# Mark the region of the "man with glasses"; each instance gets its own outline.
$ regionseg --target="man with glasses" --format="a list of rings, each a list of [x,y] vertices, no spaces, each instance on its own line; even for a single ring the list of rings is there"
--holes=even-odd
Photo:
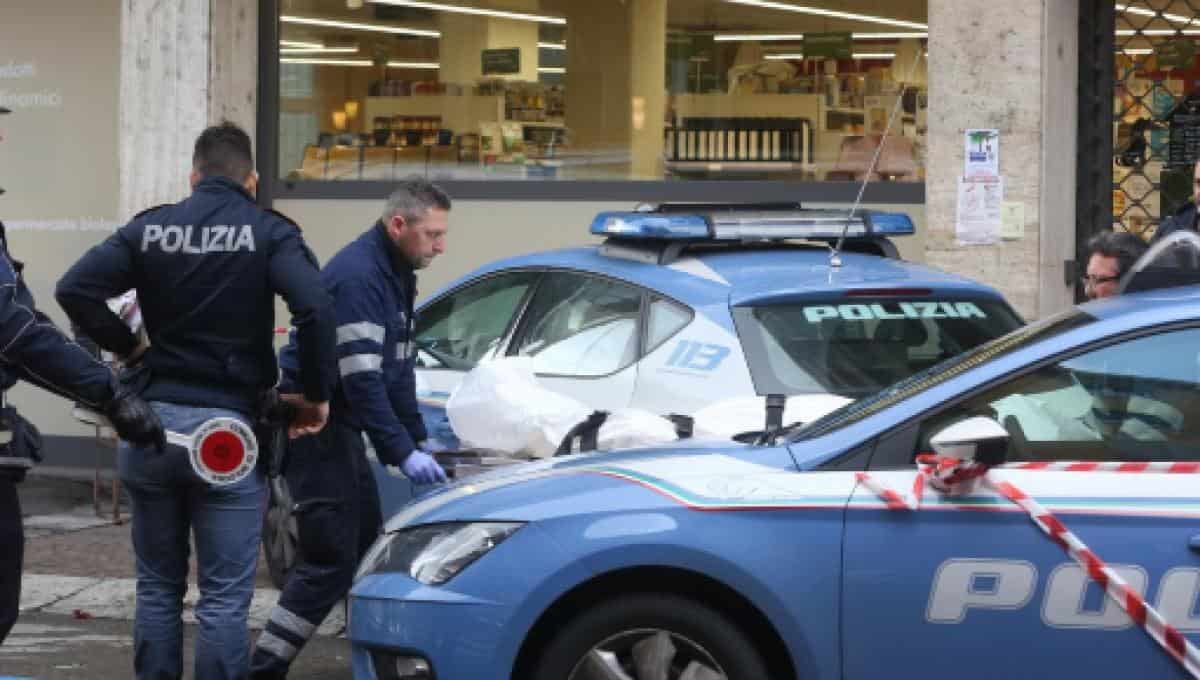
[[[1087,244],[1088,257],[1086,274],[1082,277],[1085,293],[1089,300],[1111,297],[1118,293],[1121,278],[1146,251],[1148,246],[1139,236],[1126,232],[1107,231],[1096,235]]]
[[[1193,200],[1183,205],[1172,215],[1163,219],[1156,230],[1150,242],[1152,243],[1162,239],[1168,234],[1177,231],[1186,230],[1197,231],[1197,205],[1200,205],[1200,160],[1193,167]]]

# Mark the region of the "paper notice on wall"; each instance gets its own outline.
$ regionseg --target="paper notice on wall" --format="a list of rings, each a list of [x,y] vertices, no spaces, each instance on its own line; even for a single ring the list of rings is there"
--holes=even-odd
[[[999,131],[995,129],[967,129],[964,134],[964,157],[965,161],[964,172],[965,177],[972,178],[992,179],[1000,176],[998,167],[999,159]]]
[[[1000,238],[1004,240],[1015,240],[1023,238],[1025,222],[1024,219],[1024,204],[1020,202],[1003,202],[1001,210],[1001,224],[999,232]]]
[[[1001,225],[1001,211],[1003,200],[1003,180],[999,178],[987,180],[981,179],[969,179],[964,177],[959,180],[957,205],[956,240],[959,245],[987,245],[996,243]]]

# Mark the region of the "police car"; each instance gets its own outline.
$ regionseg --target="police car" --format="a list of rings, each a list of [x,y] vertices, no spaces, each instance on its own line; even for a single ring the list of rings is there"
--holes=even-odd
[[[540,384],[596,409],[639,408],[662,414],[686,414],[728,397],[776,393],[790,395],[801,420],[829,411],[828,398],[803,399],[807,395],[857,398],[1017,327],[1022,322],[995,289],[900,259],[890,237],[914,233],[908,215],[866,211],[848,221],[845,211],[799,210],[794,206],[713,206],[682,204],[658,206],[643,212],[599,214],[590,232],[605,239],[602,245],[540,253],[498,261],[469,273],[422,304],[416,326],[419,396],[430,433],[452,445],[456,440],[444,414],[445,400],[469,370],[481,362],[504,356],[530,356]],[[846,231],[842,252],[831,261],[830,246]]]
[[[489,263],[450,284],[420,304],[416,326],[418,399],[429,434],[454,451],[459,444],[444,412],[447,399],[466,373],[481,362],[504,356],[529,356],[542,386],[599,410],[633,407],[664,415],[691,415],[699,408],[733,397],[779,394],[788,396],[788,421],[808,420],[1012,330],[1023,322],[997,291],[973,281],[900,259],[892,238],[913,234],[913,224],[906,214],[866,211],[849,218],[845,210],[800,209],[797,205],[662,204],[639,211],[599,213],[589,230],[604,241],[594,246],[536,253]],[[286,491],[277,481],[264,530],[267,560],[279,580],[295,552]],[[413,497],[412,485],[372,461],[385,518]],[[450,468],[474,466],[477,456],[441,456]]]
[[[366,679],[509,678],[528,680],[842,678],[1187,677],[1200,632],[1200,325],[1200,286],[1141,291],[1076,307],[930,367],[808,424],[779,430],[762,445],[680,443],[644,450],[579,454],[491,471],[427,494],[393,517],[361,566],[349,603],[354,676]],[[970,459],[986,449],[997,464],[971,487],[919,488],[915,456],[931,451]],[[1046,536],[1057,528],[1070,531],[1087,546],[1068,555],[1066,539]],[[1040,503],[1040,528],[1014,499]]]

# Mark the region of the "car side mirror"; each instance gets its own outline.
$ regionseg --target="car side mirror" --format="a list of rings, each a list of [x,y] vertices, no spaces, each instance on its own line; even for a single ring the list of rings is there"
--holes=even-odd
[[[1006,429],[990,417],[974,416],[945,427],[931,437],[930,444],[938,456],[972,461],[989,466],[995,466],[1004,463],[1007,458],[1010,436]]]

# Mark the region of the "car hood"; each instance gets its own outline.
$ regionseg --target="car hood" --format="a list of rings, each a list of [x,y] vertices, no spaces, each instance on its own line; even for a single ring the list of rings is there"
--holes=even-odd
[[[443,487],[410,502],[386,523],[385,531],[395,531],[411,525],[437,522],[487,520],[535,521],[556,516],[669,505],[688,505],[705,500],[707,486],[728,484],[731,479],[796,468],[786,447],[765,448],[718,441],[666,445],[646,449],[579,454],[502,467]]]

